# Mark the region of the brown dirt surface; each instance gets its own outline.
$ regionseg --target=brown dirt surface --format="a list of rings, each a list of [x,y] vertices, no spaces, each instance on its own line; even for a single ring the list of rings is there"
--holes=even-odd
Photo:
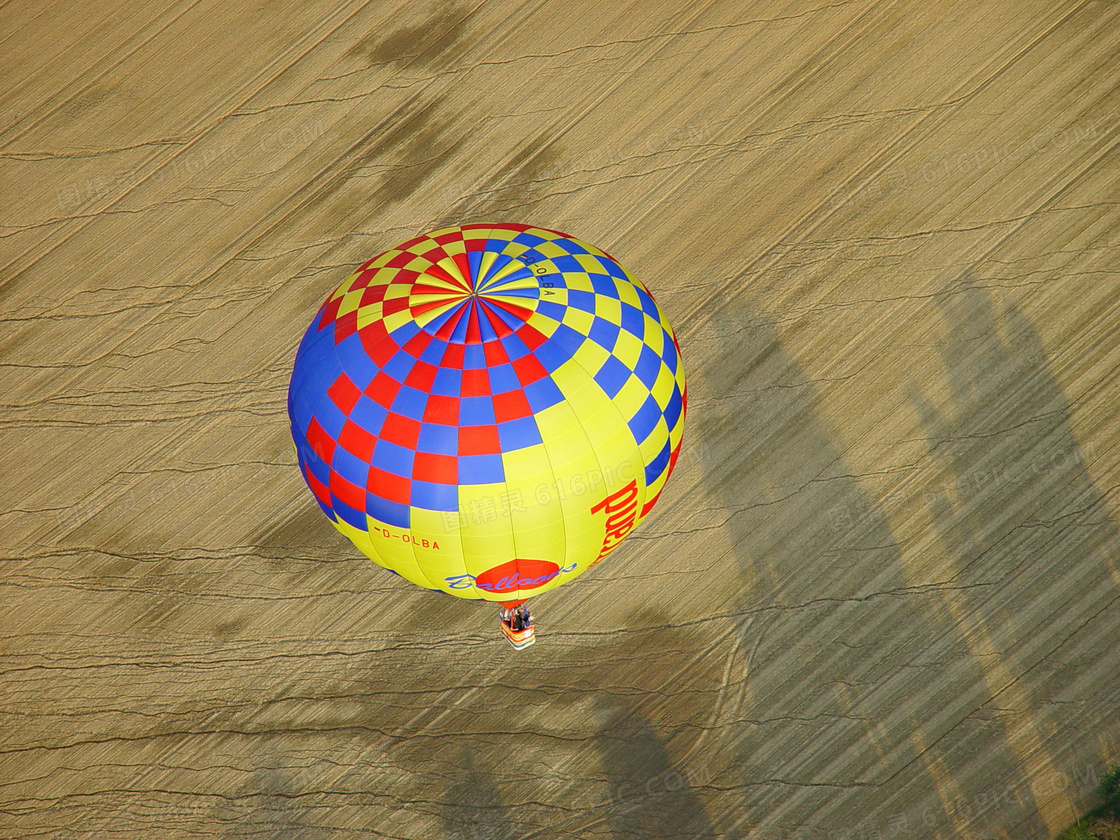
[[[1049,838],[1093,804],[1097,773],[1120,757],[1120,207],[1118,153],[1120,5],[1106,0],[591,2],[392,3],[146,0],[93,3],[13,1],[0,5],[0,448],[0,836],[15,838],[390,838],[407,840],[994,840]],[[297,472],[284,403],[296,344],[321,301],[357,265],[398,242],[443,224],[514,220],[562,230],[603,247],[649,285],[679,332],[691,385],[684,453],[656,512],[606,563],[535,603],[538,644],[516,653],[500,638],[494,609],[417,590],[364,560],[323,518]]]

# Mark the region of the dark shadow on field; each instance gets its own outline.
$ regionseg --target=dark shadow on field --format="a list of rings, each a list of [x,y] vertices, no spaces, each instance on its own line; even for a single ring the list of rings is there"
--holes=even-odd
[[[344,539],[313,499],[307,498],[299,511],[286,520],[268,525],[250,538],[252,545],[264,555],[271,558],[277,556],[285,559],[292,553],[314,557],[330,557],[340,555],[344,549],[351,553],[357,553]]]
[[[272,748],[261,759],[261,763],[254,769],[250,789],[241,798],[249,804],[249,809],[235,815],[229,814],[223,821],[230,824],[225,836],[229,838],[258,838],[262,840],[322,840],[329,835],[328,829],[315,824],[314,815],[301,797],[308,792],[301,789],[294,769],[286,765],[283,755]]]
[[[646,625],[614,636],[554,637],[547,633],[547,611],[542,606],[537,621],[543,632],[536,646],[521,652],[511,651],[491,623],[484,637],[470,641],[470,659],[449,660],[433,653],[430,642],[405,635],[354,669],[355,679],[324,690],[330,695],[347,698],[347,711],[336,724],[348,733],[355,728],[386,783],[377,785],[378,792],[402,807],[424,811],[431,809],[449,840],[716,840],[703,799],[704,758],[691,752],[712,713],[712,700],[718,693],[723,663],[703,652],[705,637],[673,627],[657,614],[642,614],[629,623]],[[347,788],[372,788],[362,767],[346,783]]]
[[[451,785],[444,800],[441,816],[447,840],[514,840],[521,836],[502,801],[501,790],[497,781],[490,773],[477,765],[472,748],[464,745]]]
[[[957,837],[953,800],[998,785],[1026,792],[1020,767],[1000,720],[983,721],[972,733],[987,757],[984,778],[970,785],[955,775],[959,759],[938,742],[990,699],[983,671],[939,594],[909,581],[888,521],[840,455],[838,436],[820,416],[818,391],[799,364],[783,349],[774,320],[734,299],[717,308],[708,324],[695,327],[692,357],[703,360],[690,382],[691,414],[709,489],[725,520],[739,572],[739,587],[727,606],[736,612],[741,652],[735,667],[744,687],[734,706],[738,767],[727,783],[740,785],[745,799],[736,827],[749,834],[759,814],[780,814],[781,831],[820,837],[850,830],[856,836]],[[1046,827],[1035,817],[1022,824],[1022,836],[1045,836]],[[1037,814],[1032,802],[1022,802],[1023,812]]]
[[[363,59],[368,66],[374,67],[393,63],[402,69],[435,67],[440,68],[449,66],[463,51],[462,40],[471,12],[468,7],[447,5],[426,19],[390,32],[379,26],[349,50],[346,57]]]
[[[965,277],[939,305],[949,334],[939,353],[950,390],[950,406],[941,413],[921,394],[911,397],[928,436],[931,454],[947,472],[947,480],[927,496],[938,535],[961,586],[968,631],[996,655],[995,677],[1010,687],[993,705],[1029,709],[1030,741],[1039,743],[1063,777],[1076,781],[1070,797],[1084,808],[1091,802],[1092,784],[1085,782],[1086,759],[1066,755],[1066,744],[1081,740],[1086,716],[1106,720],[1115,714],[1115,688],[1098,684],[1076,694],[1082,713],[1070,714],[1063,702],[1084,661],[1102,661],[1115,640],[1118,569],[1109,565],[1120,553],[1120,538],[1102,494],[1087,471],[1086,462],[1095,453],[1083,451],[1072,431],[1069,402],[1056,381],[1038,332],[1015,306],[996,306],[988,291]],[[1073,592],[1077,606],[1064,602]],[[1070,641],[1075,633],[1085,642]]]
[[[553,197],[552,181],[570,171],[572,164],[566,151],[549,130],[536,135],[506,161],[496,179],[485,189],[459,198],[446,213],[430,221],[429,226],[434,227],[471,222],[518,222],[531,215],[537,205]]]
[[[672,838],[676,840],[698,840],[717,837],[697,795],[690,786],[687,771],[672,760],[664,742],[651,723],[637,711],[624,705],[611,705],[608,700],[604,710],[606,720],[599,730],[596,741],[610,788],[610,803],[605,815],[613,840],[645,840],[649,838]]]

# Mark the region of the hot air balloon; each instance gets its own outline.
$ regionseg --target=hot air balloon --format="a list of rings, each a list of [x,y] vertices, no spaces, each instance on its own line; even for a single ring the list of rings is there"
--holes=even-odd
[[[470,224],[437,230],[398,245],[362,265],[329,296],[305,333],[297,352],[288,395],[288,412],[299,465],[311,493],[336,527],[369,559],[417,585],[456,597],[496,601],[509,607],[571,581],[607,557],[653,508],[680,453],[687,389],[676,337],[646,287],[603,251],[561,232],[518,224]]]

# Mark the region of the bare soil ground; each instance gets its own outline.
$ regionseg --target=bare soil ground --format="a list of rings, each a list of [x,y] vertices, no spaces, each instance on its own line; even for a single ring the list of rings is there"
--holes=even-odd
[[[1102,0],[591,2],[389,3],[12,0],[0,6],[0,452],[0,836],[16,838],[368,838],[846,840],[1050,837],[1092,803],[1096,774],[1120,756],[1120,205],[1118,156],[1120,5]],[[517,654],[499,637],[493,609],[416,590],[365,561],[330,528],[301,481],[287,430],[284,398],[296,344],[319,303],[353,267],[399,241],[445,223],[523,221],[566,231],[607,249],[651,287],[680,334],[692,391],[684,454],[655,515],[607,563],[536,603],[540,642]]]

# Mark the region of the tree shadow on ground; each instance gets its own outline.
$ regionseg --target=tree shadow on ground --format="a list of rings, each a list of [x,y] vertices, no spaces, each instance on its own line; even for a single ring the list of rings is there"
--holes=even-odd
[[[638,711],[626,705],[604,701],[599,705],[603,721],[595,738],[610,789],[610,806],[605,815],[613,840],[643,840],[662,837],[677,840],[698,840],[717,836],[691,783],[688,770],[671,757],[663,740],[649,720]]]
[[[491,773],[478,765],[472,749],[464,744],[453,780],[444,799],[441,815],[444,829],[448,840],[514,840],[521,836],[508,809],[503,803],[500,784]]]
[[[911,581],[887,519],[840,455],[839,436],[822,417],[818,389],[782,344],[775,320],[734,299],[716,309],[692,352],[704,361],[692,381],[693,413],[707,484],[717,505],[726,512],[726,533],[740,574],[739,591],[733,598],[742,652],[736,667],[745,678],[735,714],[740,726],[736,745],[745,810],[736,827],[752,832],[756,815],[766,815],[758,836],[845,831],[897,836],[956,837],[963,823],[951,800],[990,786],[993,779],[1023,789],[1022,769],[1000,720],[985,721],[977,733],[986,755],[983,778],[957,776],[958,756],[947,753],[941,739],[991,700],[982,669],[937,590]],[[1023,824],[1024,836],[1044,836],[1046,827],[1036,817]],[[1029,801],[1022,810],[1037,813]]]
[[[407,688],[391,677],[411,655],[403,649],[381,659],[381,667],[329,693],[345,695],[354,703],[352,715],[338,723],[360,730],[364,750],[380,756],[376,766],[401,768],[385,792],[396,802],[437,803],[438,819],[448,840],[522,838],[526,840],[682,840],[717,837],[703,803],[702,775],[692,751],[719,688],[719,661],[697,656],[704,638],[668,625],[662,616],[646,614],[638,617],[645,627],[575,645],[549,636],[527,651],[513,652],[492,635],[481,641],[477,661],[450,666],[433,658],[411,662]],[[363,768],[347,784],[365,787]]]
[[[298,773],[278,750],[270,748],[260,757],[253,773],[249,791],[238,798],[238,813],[228,815],[224,821],[230,825],[225,836],[231,838],[258,838],[262,840],[322,840],[332,833],[316,823],[315,813],[308,802],[316,792],[306,790],[299,782]],[[246,811],[242,803],[249,804]]]
[[[1109,561],[1120,554],[1120,539],[1102,492],[1095,486],[1086,464],[1095,454],[1080,447],[1073,433],[1070,404],[1057,381],[1038,333],[1015,305],[997,305],[989,292],[966,277],[939,304],[948,334],[939,355],[949,386],[948,406],[939,410],[927,396],[916,393],[910,398],[928,435],[931,455],[946,472],[947,480],[927,495],[930,513],[961,590],[955,610],[977,653],[988,661],[987,678],[996,693],[992,707],[1016,711],[1018,749],[1046,757],[1038,772],[1070,781],[1069,796],[1084,809],[1092,796],[1092,764],[1084,754],[1069,755],[1068,744],[1081,741],[1086,718],[1102,721],[1114,717],[1117,692],[1103,681],[1086,679],[1087,663],[1102,662],[1115,641],[1119,572]]]

